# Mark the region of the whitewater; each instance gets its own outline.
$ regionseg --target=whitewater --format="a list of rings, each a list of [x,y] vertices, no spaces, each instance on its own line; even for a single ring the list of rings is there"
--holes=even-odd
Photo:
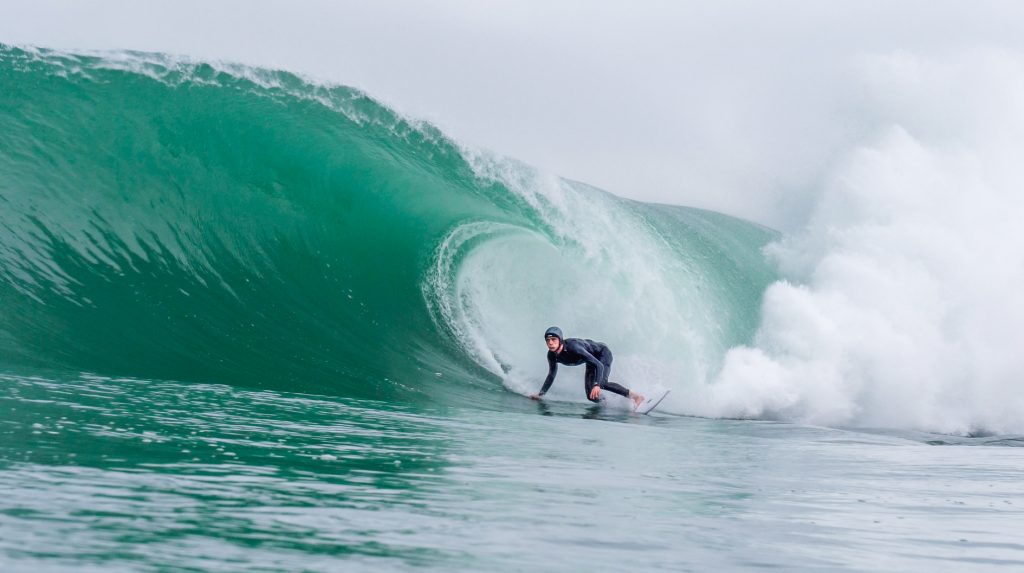
[[[879,125],[836,163],[803,228],[785,233],[715,211],[633,201],[455,141],[430,124],[401,115],[361,91],[279,71],[151,53],[75,53],[0,45],[0,444],[0,485],[11,497],[0,510],[0,560],[7,570],[443,569],[450,570],[592,569],[1013,570],[1024,564],[1020,514],[1024,396],[1021,392],[1024,252],[1018,229],[1024,207],[1018,158],[1024,139],[1024,63],[1010,53],[974,52],[937,62],[900,54],[863,60],[864,116]],[[582,372],[564,367],[545,402],[529,402],[546,373],[542,332],[555,323],[570,335],[605,341],[615,352],[612,378],[642,392],[673,390],[654,417],[632,416],[624,399],[593,408],[583,397]],[[918,103],[943,92],[931,108]]]

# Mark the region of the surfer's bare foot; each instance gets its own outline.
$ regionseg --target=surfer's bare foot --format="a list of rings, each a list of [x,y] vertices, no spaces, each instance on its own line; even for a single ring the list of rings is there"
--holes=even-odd
[[[644,396],[634,392],[631,397],[634,403],[634,410],[638,407],[644,402],[646,398]]]

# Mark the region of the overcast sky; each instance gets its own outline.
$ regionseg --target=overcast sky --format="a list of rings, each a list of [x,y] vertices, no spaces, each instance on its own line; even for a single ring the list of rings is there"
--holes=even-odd
[[[903,52],[934,58],[969,49],[1024,50],[1024,2],[840,1],[599,2],[595,1],[376,1],[178,0],[171,2],[52,0],[0,0],[0,42],[70,49],[133,49],[237,61],[295,71],[360,88],[407,114],[434,122],[455,138],[636,199],[712,208],[784,229],[799,226],[822,179],[838,156],[881,127],[864,114],[863,59]]]

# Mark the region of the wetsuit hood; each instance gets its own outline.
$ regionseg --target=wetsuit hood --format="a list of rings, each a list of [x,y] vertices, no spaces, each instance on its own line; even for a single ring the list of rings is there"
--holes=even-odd
[[[544,337],[546,340],[548,336],[557,336],[560,341],[564,341],[563,331],[557,326],[552,326],[545,331]]]

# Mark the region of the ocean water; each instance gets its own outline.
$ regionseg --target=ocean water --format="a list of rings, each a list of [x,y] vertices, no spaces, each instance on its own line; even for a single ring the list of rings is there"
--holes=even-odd
[[[150,54],[74,54],[0,46],[0,493],[0,563],[5,571],[435,570],[598,570],[1015,571],[1024,566],[1024,453],[1014,381],[997,371],[955,370],[1001,400],[963,400],[962,393],[913,394],[929,407],[893,408],[918,379],[854,374],[827,328],[778,328],[781,318],[818,326],[800,292],[779,261],[815,234],[791,239],[756,224],[709,211],[635,202],[455,143],[433,127],[397,114],[362,92],[279,72]],[[527,401],[546,371],[542,333],[549,325],[608,343],[616,354],[612,378],[639,391],[674,390],[653,416],[634,416],[616,396],[596,407],[583,400],[581,369],[563,368],[547,401]],[[817,378],[781,358],[796,339],[827,363]]]

